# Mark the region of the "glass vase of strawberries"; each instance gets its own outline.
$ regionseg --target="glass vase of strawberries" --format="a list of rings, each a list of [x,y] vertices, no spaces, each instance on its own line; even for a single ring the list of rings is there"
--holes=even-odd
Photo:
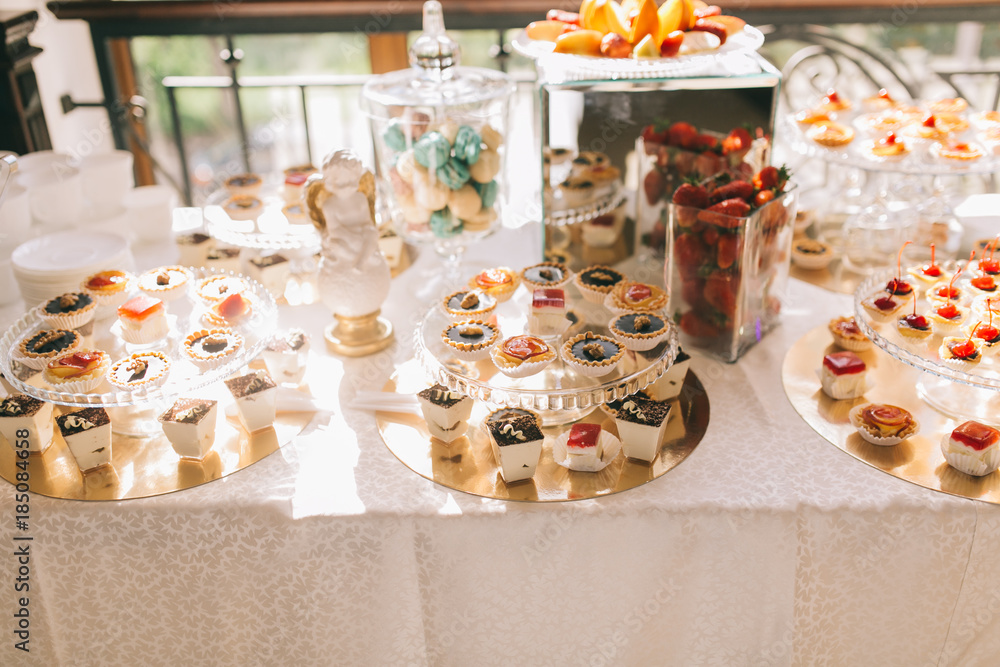
[[[683,345],[700,349],[724,361],[733,362],[777,323],[787,283],[796,199],[787,169],[767,166],[746,179],[724,172],[699,182],[685,182],[674,190],[668,208],[670,248],[665,277],[670,286],[669,314],[680,327]]]

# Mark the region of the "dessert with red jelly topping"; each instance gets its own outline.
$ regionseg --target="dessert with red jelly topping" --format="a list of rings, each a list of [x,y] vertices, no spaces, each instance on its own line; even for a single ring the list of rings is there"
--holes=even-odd
[[[233,293],[222,300],[211,305],[204,316],[205,322],[211,326],[229,326],[241,324],[252,318],[254,313],[253,302],[249,297],[242,293]]]
[[[659,311],[667,305],[667,296],[664,290],[656,286],[644,283],[628,281],[622,281],[611,290],[606,298],[605,305],[614,312],[621,314],[626,312],[647,311]]]
[[[849,351],[827,354],[823,359],[823,363],[820,373],[823,390],[830,397],[837,400],[855,398],[863,394],[866,388],[867,376],[866,377],[867,365],[856,353]]]
[[[559,334],[568,323],[565,316],[567,308],[564,289],[558,288],[537,288],[533,290],[531,308],[529,320],[529,326],[532,331],[541,335]]]
[[[983,476],[994,472],[1000,465],[1000,431],[993,427],[979,422],[970,420],[963,423],[944,436],[941,443],[942,454],[949,465],[957,470],[973,476]]]
[[[499,302],[507,301],[515,292],[520,282],[520,275],[506,267],[496,267],[482,271],[469,281],[469,286],[473,289],[477,289],[493,297]]]
[[[527,335],[519,335],[507,339],[490,351],[490,355],[494,363],[500,371],[511,377],[526,377],[538,372],[556,358],[555,350],[538,337]]]
[[[916,434],[919,429],[919,425],[910,412],[895,405],[870,403],[857,406],[851,410],[849,417],[851,423],[858,431],[862,438],[873,444],[881,446],[890,446],[898,444],[903,440]]]
[[[147,344],[156,342],[166,337],[169,332],[169,326],[163,302],[159,299],[143,294],[139,294],[118,307],[117,312],[120,325],[121,336],[126,342],[134,344]]]
[[[79,350],[62,356],[47,363],[43,371],[42,379],[58,391],[76,393],[83,393],[93,390],[101,383],[111,362],[108,354],[100,350]]]
[[[988,274],[978,275],[970,280],[970,286],[980,293],[986,293],[988,294],[996,292],[997,288],[997,283],[993,276]]]
[[[602,427],[598,424],[577,423],[573,425],[569,431],[566,443],[567,464],[571,469],[575,466],[594,466],[601,460],[603,453],[601,442]]]

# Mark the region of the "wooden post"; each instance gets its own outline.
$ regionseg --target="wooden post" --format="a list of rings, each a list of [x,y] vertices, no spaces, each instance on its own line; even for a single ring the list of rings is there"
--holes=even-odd
[[[409,64],[406,39],[406,33],[395,32],[389,33],[373,34],[369,36],[369,44],[372,74],[382,74],[388,72],[407,68]]]
[[[142,143],[148,145],[148,138],[145,123],[133,117],[127,104],[132,97],[140,94],[135,75],[134,65],[130,49],[130,40],[125,38],[109,39],[109,48],[118,90],[121,96],[120,104],[112,106],[108,111],[112,116],[122,114],[121,122],[127,123],[132,127]],[[135,182],[137,186],[155,184],[152,161],[143,147],[132,135],[128,134],[128,146],[134,157],[134,166]]]

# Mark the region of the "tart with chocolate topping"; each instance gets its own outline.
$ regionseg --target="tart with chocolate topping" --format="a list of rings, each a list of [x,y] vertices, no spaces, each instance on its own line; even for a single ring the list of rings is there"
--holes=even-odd
[[[80,348],[82,344],[82,337],[78,332],[66,329],[44,329],[30,335],[22,340],[19,345],[15,357],[17,361],[31,368],[40,370],[52,359]]]
[[[493,297],[479,290],[461,290],[448,295],[443,301],[443,308],[449,315],[466,318],[481,318],[486,316],[496,308],[497,300]]]
[[[163,266],[148,271],[139,276],[138,283],[139,289],[145,293],[166,302],[174,301],[184,296],[188,286],[193,279],[193,274],[187,268],[180,266]]]
[[[225,188],[233,195],[252,195],[259,191],[263,181],[259,175],[254,173],[245,173],[232,176],[226,179],[224,183]]]
[[[560,287],[566,284],[573,275],[565,264],[556,262],[544,262],[524,268],[521,274],[522,280],[532,288]]]
[[[137,353],[115,363],[108,373],[107,379],[113,386],[123,390],[147,389],[157,387],[165,383],[171,366],[169,358],[160,352],[152,351],[150,352]]]
[[[241,335],[227,328],[212,328],[214,329],[196,331],[188,336],[183,343],[183,349],[187,358],[201,368],[207,370],[225,363],[235,356],[245,343]]]
[[[597,377],[605,375],[614,370],[624,355],[624,346],[611,338],[588,331],[568,339],[562,346],[562,357],[569,366],[581,374],[590,377]]]
[[[485,358],[496,344],[499,338],[499,330],[496,326],[480,320],[468,320],[451,324],[442,331],[442,339],[456,357],[466,361],[475,361]]]
[[[609,329],[613,336],[628,349],[638,351],[645,351],[654,348],[664,340],[669,331],[667,323],[662,316],[651,312],[640,311],[621,315],[611,320],[609,324]]]
[[[83,292],[76,292],[59,295],[38,306],[38,312],[42,320],[54,328],[67,329],[75,329],[92,320],[95,314],[97,304],[94,298]]]
[[[622,282],[626,278],[623,274],[609,267],[601,265],[593,265],[576,274],[574,282],[585,299],[593,303],[603,304],[606,297],[618,283]]]

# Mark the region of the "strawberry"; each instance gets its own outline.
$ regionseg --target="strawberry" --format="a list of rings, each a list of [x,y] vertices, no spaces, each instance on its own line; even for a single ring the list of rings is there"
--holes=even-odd
[[[727,199],[736,198],[748,201],[752,200],[754,193],[754,186],[750,182],[743,180],[734,180],[713,190],[709,195],[709,203],[714,204]]]
[[[774,199],[775,195],[774,190],[761,190],[754,196],[753,201],[754,207],[758,208],[762,207]]]
[[[722,168],[721,157],[714,152],[710,151],[705,151],[698,155],[695,160],[694,167],[696,173],[703,178],[719,172]]]
[[[669,141],[670,145],[678,146],[686,148],[693,148],[698,134],[697,130],[692,124],[681,121],[671,125],[668,130]]]
[[[754,176],[753,181],[755,188],[759,190],[765,190],[775,188],[780,192],[784,187],[790,177],[790,172],[786,166],[779,168],[772,166],[767,166],[762,169]]]
[[[702,186],[689,183],[684,183],[677,188],[673,195],[672,202],[677,205],[703,209],[707,207],[709,203],[709,198],[706,189]]]
[[[716,228],[709,225],[701,234],[701,239],[707,246],[712,247],[719,241],[720,235]]]
[[[675,150],[674,162],[675,170],[681,178],[687,178],[695,175],[696,167],[696,160],[700,157],[696,153],[686,150]]]
[[[679,325],[682,331],[688,335],[697,338],[709,338],[718,336],[720,332],[719,328],[707,320],[701,317],[692,311],[688,311],[680,317]]]
[[[719,144],[719,140],[714,136],[706,134],[698,134],[695,140],[695,146],[702,151],[715,149]]]
[[[707,250],[703,243],[696,235],[689,233],[682,233],[674,240],[674,255],[673,260],[676,264],[679,273],[682,279],[693,279],[697,277],[698,269],[704,264],[707,254]]]
[[[740,219],[746,217],[750,211],[750,204],[739,198],[730,198],[717,203],[702,211],[698,215],[698,220],[711,224],[730,229],[739,227],[744,222]]]
[[[717,264],[720,269],[727,269],[732,266],[738,258],[740,250],[740,237],[736,234],[726,234],[719,237],[717,249]]]
[[[684,301],[692,306],[701,302],[703,297],[701,297],[706,281],[696,278],[690,279],[682,279],[681,284],[681,296]]]
[[[668,131],[665,129],[659,129],[659,124],[651,124],[644,127],[641,132],[641,137],[646,144],[665,144],[668,138]],[[651,154],[648,149],[646,153]]]
[[[653,169],[647,173],[644,178],[643,187],[645,195],[649,204],[652,205],[659,201],[666,189],[666,184],[664,176],[659,170]]]
[[[714,272],[706,278],[704,293],[705,300],[728,320],[732,320],[735,314],[737,303],[736,295],[739,287],[739,279],[722,272]]]

